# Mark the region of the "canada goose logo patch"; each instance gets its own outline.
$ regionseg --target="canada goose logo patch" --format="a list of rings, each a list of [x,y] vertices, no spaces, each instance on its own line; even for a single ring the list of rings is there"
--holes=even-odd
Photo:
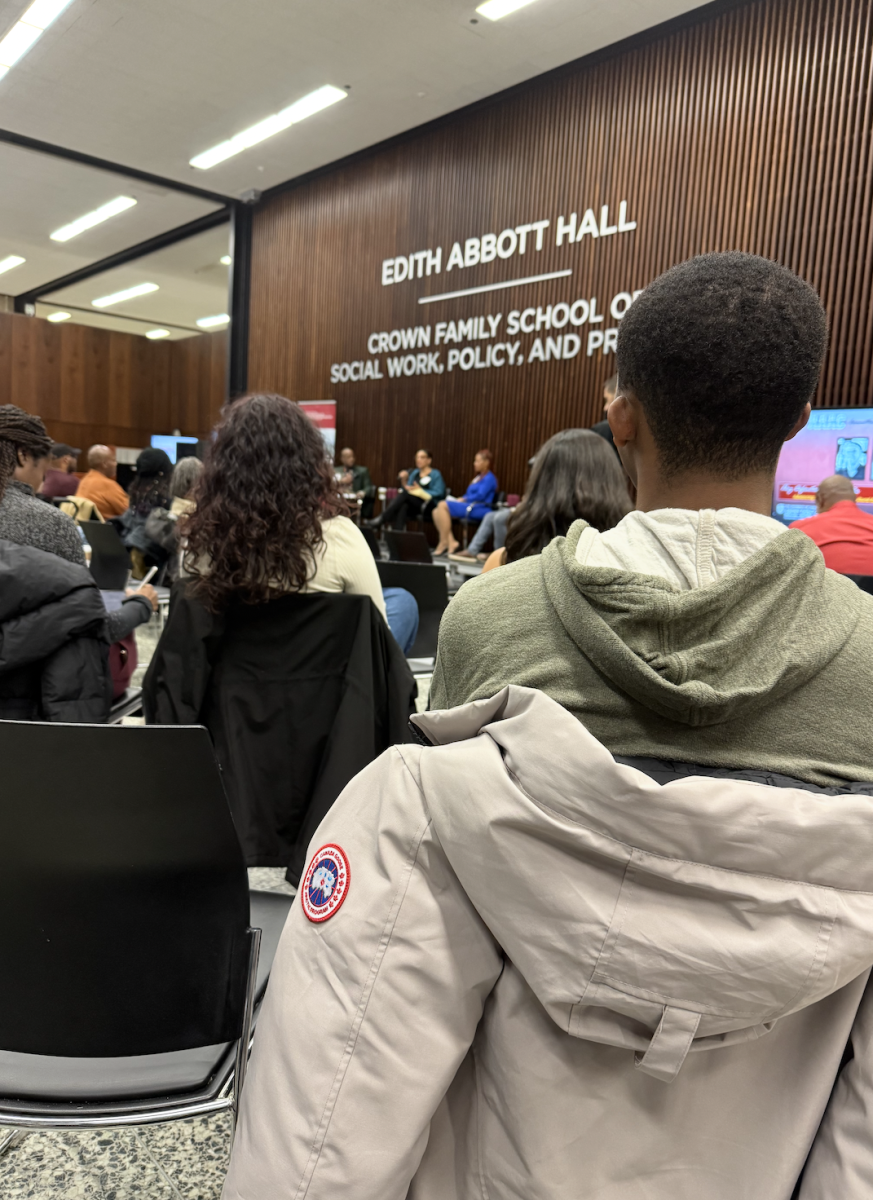
[[[311,922],[319,923],[335,915],[348,893],[350,881],[350,870],[348,860],[343,850],[335,844],[328,844],[316,852],[305,875],[301,889],[303,910]]]

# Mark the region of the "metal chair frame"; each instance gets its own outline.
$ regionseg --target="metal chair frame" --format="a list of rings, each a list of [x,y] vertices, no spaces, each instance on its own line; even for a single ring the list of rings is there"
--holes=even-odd
[[[115,1128],[167,1122],[231,1110],[231,1142],[235,1133],[252,1040],[257,974],[261,941],[261,929],[250,928],[249,962],[242,1027],[236,1043],[223,1056],[210,1083],[197,1091],[168,1096],[143,1097],[114,1101],[104,1099],[91,1101],[47,1102],[0,1097],[0,1128],[10,1128],[11,1132],[0,1140],[0,1157],[30,1133],[42,1130],[79,1130]]]

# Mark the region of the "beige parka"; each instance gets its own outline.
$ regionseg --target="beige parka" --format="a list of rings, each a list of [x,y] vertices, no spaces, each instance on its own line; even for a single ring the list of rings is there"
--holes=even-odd
[[[789,1200],[809,1154],[800,1200],[869,1200],[873,1186],[873,1010],[865,987],[873,956],[873,799],[693,776],[662,784],[615,759],[572,715],[538,691],[510,686],[491,699],[414,718],[431,747],[396,746],[352,781],[321,826],[310,848],[312,865],[346,862],[331,900],[295,901],[282,938],[258,1028],[224,1200],[676,1200]],[[834,1089],[847,1043],[855,1053]]]

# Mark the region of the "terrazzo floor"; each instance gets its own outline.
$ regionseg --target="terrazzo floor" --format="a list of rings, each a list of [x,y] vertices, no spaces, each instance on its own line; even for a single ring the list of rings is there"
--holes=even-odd
[[[215,1200],[219,1199],[228,1161],[230,1145],[230,1119],[227,1113],[208,1117],[129,1129],[78,1133],[65,1131],[30,1134],[0,1157],[0,1200]],[[160,635],[154,621],[137,631],[139,665],[131,683],[138,687]],[[285,881],[283,869],[249,868],[250,888],[294,893]],[[426,709],[430,677],[419,680],[418,710]],[[130,718],[125,723],[142,724],[141,718]]]

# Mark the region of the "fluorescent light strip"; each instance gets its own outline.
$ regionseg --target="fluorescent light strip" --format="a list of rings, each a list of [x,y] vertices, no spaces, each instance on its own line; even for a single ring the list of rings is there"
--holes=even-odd
[[[58,242],[66,242],[81,233],[129,209],[138,203],[134,198],[126,196],[119,196],[94,210],[49,234],[51,239]]]
[[[144,336],[149,340],[158,340],[170,336],[170,331],[165,329],[158,328],[147,331]]]
[[[0,79],[24,56],[41,35],[73,0],[34,0],[21,18],[0,41]]]
[[[0,274],[4,273],[22,264],[26,261],[24,257],[14,255],[10,255],[0,260]]]
[[[486,2],[478,6],[475,11],[488,19],[495,21],[530,4],[534,0],[486,0]]]
[[[206,170],[282,131],[302,120],[347,97],[346,91],[331,85],[325,85],[303,97],[288,107],[191,159],[189,165]]]
[[[218,314],[197,319],[196,323],[198,327],[206,329],[227,324],[230,320],[229,314]]]
[[[57,323],[62,322],[71,318],[71,313],[64,311],[56,311],[47,315],[46,320],[51,323]]]
[[[157,284],[146,282],[112,294],[98,298],[92,301],[92,306],[96,308],[104,308],[122,303],[128,300],[160,290]]]

